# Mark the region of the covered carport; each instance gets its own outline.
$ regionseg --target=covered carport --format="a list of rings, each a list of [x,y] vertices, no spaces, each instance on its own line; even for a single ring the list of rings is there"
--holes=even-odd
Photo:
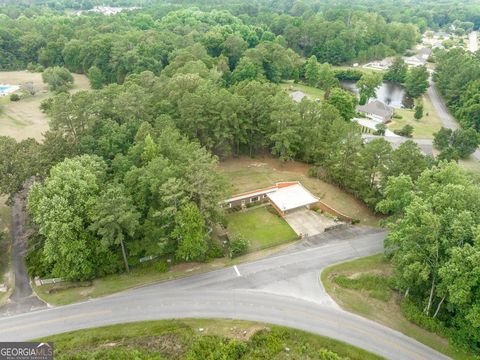
[[[280,187],[277,191],[267,194],[271,204],[277,211],[287,222],[294,231],[300,236],[312,236],[324,232],[326,228],[331,227],[336,225],[336,221],[309,209],[319,203],[319,199],[312,194],[299,183],[295,183],[284,187]]]

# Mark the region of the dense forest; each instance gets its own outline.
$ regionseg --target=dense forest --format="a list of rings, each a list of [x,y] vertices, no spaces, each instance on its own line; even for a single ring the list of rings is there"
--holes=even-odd
[[[395,272],[395,287],[403,292],[410,318],[474,350],[479,350],[480,277],[478,273],[480,199],[478,185],[454,163],[424,155],[414,141],[407,141],[394,150],[383,138],[364,143],[359,126],[349,120],[355,115],[356,97],[338,87],[338,78],[358,79],[363,101],[367,100],[382,79],[382,75],[332,68],[331,64],[347,64],[406,53],[428,27],[436,29],[458,23],[468,29],[479,24],[477,2],[359,1],[353,6],[347,2],[283,1],[229,2],[213,1],[162,3],[135,1],[106,1],[101,4],[145,7],[111,16],[89,13],[73,16],[72,9],[88,9],[100,2],[79,1],[12,1],[0,11],[0,69],[39,70],[55,95],[42,103],[42,110],[49,116],[50,128],[41,144],[32,139],[19,142],[0,136],[0,192],[12,200],[27,179],[35,179],[28,196],[28,209],[35,232],[29,239],[28,268],[31,275],[61,277],[74,282],[128,270],[147,255],[177,261],[205,261],[223,255],[223,248],[210,237],[211,228],[226,221],[220,203],[225,197],[226,182],[217,169],[218,160],[243,155],[254,156],[269,153],[283,161],[298,160],[311,164],[310,175],[329,181],[365,202],[370,208],[390,216],[391,231],[385,244]],[[479,57],[457,49],[437,52],[435,82],[463,126],[480,130],[479,105]],[[285,80],[302,81],[325,91],[324,99],[295,101],[277,84]],[[428,87],[426,67],[403,71],[400,79],[392,68],[388,75],[405,85],[417,97]],[[68,93],[72,78],[69,71],[88,75],[93,90]]]
[[[434,78],[438,88],[446,101],[448,106],[463,127],[470,128],[480,131],[480,55],[477,51],[476,55],[459,49],[455,49],[450,51],[442,51],[437,53],[436,58],[437,63]]]

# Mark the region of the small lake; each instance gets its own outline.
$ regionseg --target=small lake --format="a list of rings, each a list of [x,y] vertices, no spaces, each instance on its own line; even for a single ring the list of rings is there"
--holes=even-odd
[[[413,100],[407,95],[405,90],[403,86],[393,82],[385,81],[376,89],[376,98],[386,104],[391,106],[395,108],[413,108]],[[340,85],[341,87],[354,93],[359,97],[359,93],[354,81],[345,80],[341,80]]]

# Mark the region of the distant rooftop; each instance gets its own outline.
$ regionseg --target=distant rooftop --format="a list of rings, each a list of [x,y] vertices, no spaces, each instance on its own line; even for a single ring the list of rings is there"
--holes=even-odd
[[[383,103],[383,102],[379,100],[375,100],[365,105],[360,105],[356,107],[356,111],[368,113],[383,117],[384,118],[389,118],[393,116],[394,110],[394,108],[390,106]]]
[[[291,93],[290,94],[290,95],[295,102],[301,102],[301,100],[307,95],[304,92],[300,91],[295,91]]]

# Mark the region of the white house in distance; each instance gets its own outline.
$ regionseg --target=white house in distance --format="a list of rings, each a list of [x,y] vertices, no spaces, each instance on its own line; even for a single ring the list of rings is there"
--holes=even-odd
[[[394,112],[394,108],[390,106],[385,104],[379,100],[375,100],[363,105],[359,105],[356,107],[356,111],[364,114],[370,119],[384,123],[390,122],[393,116]]]

